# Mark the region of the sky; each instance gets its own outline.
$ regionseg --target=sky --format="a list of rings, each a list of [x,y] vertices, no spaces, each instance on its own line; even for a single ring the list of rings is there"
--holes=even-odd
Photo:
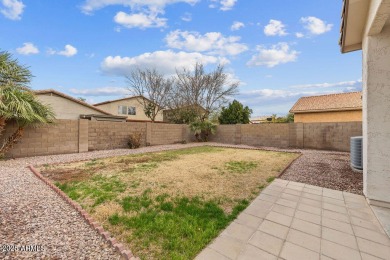
[[[8,51],[23,64],[29,67],[34,77],[31,83],[31,89],[54,89],[75,97],[85,98],[91,104],[130,95],[125,77],[134,68],[154,68],[166,75],[173,75],[176,69],[186,68],[191,69],[197,61],[203,63],[209,72],[222,63],[231,82],[240,81],[239,94],[233,97],[253,110],[252,117],[276,114],[285,116],[299,97],[361,90],[361,51],[341,55],[338,45],[342,0],[334,0],[148,0],[0,0],[0,51]]]

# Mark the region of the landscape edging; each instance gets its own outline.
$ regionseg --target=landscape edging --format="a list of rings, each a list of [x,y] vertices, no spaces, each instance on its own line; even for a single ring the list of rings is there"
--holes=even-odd
[[[74,201],[70,198],[60,189],[43,176],[40,172],[31,165],[27,166],[33,174],[39,179],[43,182],[52,190],[56,193],[69,205],[76,210],[85,221],[91,227],[109,244],[126,260],[136,260],[140,258],[134,256],[130,250],[126,248],[123,244],[119,243],[116,239],[110,236],[109,232],[105,231],[103,227],[96,222],[78,203]]]

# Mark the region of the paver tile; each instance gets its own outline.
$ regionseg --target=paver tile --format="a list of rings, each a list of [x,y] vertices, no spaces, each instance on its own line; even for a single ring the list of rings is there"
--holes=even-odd
[[[249,241],[249,244],[253,245],[276,256],[278,256],[280,252],[283,245],[284,240],[268,234],[261,231],[257,231],[251,238]]]
[[[277,212],[272,211],[267,215],[266,220],[268,220],[277,223],[278,223],[285,226],[290,226],[290,225],[292,221],[292,217],[287,215],[281,214]]]
[[[383,259],[390,259],[390,247],[388,246],[364,239],[357,237],[357,241],[360,251],[370,254]]]
[[[281,196],[281,198],[286,199],[292,201],[299,202],[300,198],[299,196],[294,195],[286,193],[283,193]]]
[[[229,258],[234,259],[237,257],[245,245],[245,243],[241,242],[241,241],[231,237],[227,236],[218,236],[210,246],[209,244],[209,248],[214,250],[223,255]]]
[[[321,191],[324,189],[321,187],[308,184],[305,184],[304,188],[305,187],[311,189],[319,190]]]
[[[378,222],[374,220],[373,221],[369,221],[356,217],[351,216],[351,223],[355,226],[363,227],[364,228],[379,232],[384,234],[385,233],[384,231]]]
[[[361,257],[359,251],[332,242],[322,239],[321,242],[321,252],[322,254],[337,260],[357,260],[361,259]]]
[[[322,190],[309,188],[305,186],[303,189],[303,193],[304,192],[312,194],[319,195],[321,196],[322,194]]]
[[[269,212],[270,211],[268,207],[265,206],[260,203],[252,203],[245,209],[245,213],[252,215],[259,218],[265,218]],[[265,201],[260,201],[263,202],[267,202]],[[261,200],[256,200],[259,201]]]
[[[361,252],[361,254],[362,260],[384,260],[381,258],[379,258],[363,252]]]
[[[321,210],[322,212],[321,208],[312,206],[305,204],[300,203],[298,207],[298,210],[304,211],[310,213],[314,214],[321,215]]]
[[[295,218],[294,219],[292,223],[291,228],[301,231],[305,233],[313,235],[319,237],[321,236],[321,226],[316,224],[305,221]]]
[[[372,212],[363,211],[359,209],[348,209],[349,214],[352,216],[357,217],[362,219],[371,221],[372,220],[376,218]]]
[[[346,203],[345,202],[341,200],[335,199],[328,197],[323,197],[322,200],[324,202],[335,205],[346,207]]]
[[[382,233],[377,232],[375,231],[360,227],[356,226],[353,226],[354,232],[356,236],[361,238],[375,242],[388,246],[390,246],[390,240],[388,236]]]
[[[303,211],[297,210],[295,213],[294,217],[299,219],[303,220],[319,225],[321,224],[321,215],[314,214]]]
[[[322,196],[318,195],[305,192],[302,192],[302,197],[314,200],[322,201]]]
[[[301,191],[291,189],[287,188],[284,190],[284,193],[290,194],[292,195],[299,196],[301,195]]]
[[[281,198],[276,201],[277,204],[293,208],[295,209],[298,203],[294,201],[292,201],[285,199]]]
[[[322,212],[322,216],[328,218],[333,219],[344,222],[349,223],[350,221],[348,215],[335,212],[327,210],[323,210]]]
[[[278,190],[270,189],[268,186],[266,189],[262,191],[262,194],[267,194],[273,196],[279,197],[282,193],[282,190]]]
[[[240,224],[253,228],[257,229],[259,226],[263,221],[263,219],[261,218],[256,217],[252,215],[247,214],[243,212],[243,213],[240,214],[235,221],[236,223]]]
[[[253,234],[256,230],[258,228],[251,228],[241,224],[234,222],[233,222],[220,234],[222,235],[229,236],[237,239],[243,242],[246,242]]]
[[[285,259],[288,260],[313,260],[320,259],[320,258],[319,254],[315,252],[299,246],[291,243],[287,241],[284,245],[280,256]]]
[[[228,260],[231,259],[219,253],[214,250],[209,248],[206,248],[194,259],[199,260],[211,260],[209,259],[217,260]]]
[[[332,219],[324,217],[322,219],[322,223],[321,223],[323,227],[326,227],[343,232],[352,235],[354,234],[353,231],[351,224],[333,219]]]
[[[332,204],[324,202],[323,201],[323,206],[322,204],[323,209],[324,209],[336,212],[343,214],[348,214],[346,207],[340,206],[339,206]]]
[[[274,203],[275,201],[279,199],[279,197],[266,194],[262,193],[255,199],[258,199]]]
[[[289,228],[285,226],[279,224],[266,220],[264,220],[260,226],[258,230],[259,230],[277,237],[283,239],[285,239],[289,230]]]
[[[319,237],[314,236],[292,229],[290,229],[286,240],[292,243],[311,250],[319,253],[320,249],[321,241]]]
[[[358,246],[357,245],[355,236],[342,232],[332,229],[326,227],[322,227],[322,238],[338,244],[346,246],[356,250],[358,250]]]
[[[271,210],[275,212],[277,212],[284,215],[291,216],[291,217],[294,216],[295,210],[292,208],[277,204],[275,204],[272,208]]]
[[[278,258],[277,257],[262,250],[256,247],[249,244],[247,244],[244,249],[240,254],[237,259],[240,260],[260,260],[258,259],[267,260],[275,260]],[[209,260],[211,259],[213,260],[213,258],[209,258]]]
[[[290,186],[303,187],[305,186],[305,184],[300,182],[296,182],[290,181],[288,185],[286,186]]]
[[[304,204],[316,207],[321,208],[322,204],[321,200],[315,200],[301,197],[300,203],[303,204]]]
[[[324,188],[323,191],[322,195],[325,197],[328,197],[341,200],[344,200],[344,197],[342,192],[340,191],[328,189]]]

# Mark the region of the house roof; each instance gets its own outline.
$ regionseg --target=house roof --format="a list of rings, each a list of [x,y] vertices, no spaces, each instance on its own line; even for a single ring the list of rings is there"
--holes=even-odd
[[[362,94],[361,92],[350,92],[348,93],[331,94],[325,95],[315,96],[303,97],[298,100],[291,109],[290,112],[293,113],[318,112],[333,111],[362,110],[362,102],[361,98]]]
[[[72,97],[61,92],[57,91],[53,89],[47,89],[43,90],[36,90],[32,92],[37,95],[54,94],[62,97],[69,100],[77,103],[84,106],[99,112],[104,114],[112,116],[112,114],[105,111],[89,104],[78,99]]]
[[[120,101],[133,99],[136,98],[143,98],[153,103],[151,100],[143,96],[139,95],[138,96],[134,96],[122,98],[118,99],[110,100],[94,104],[93,106],[98,106],[111,103]]]

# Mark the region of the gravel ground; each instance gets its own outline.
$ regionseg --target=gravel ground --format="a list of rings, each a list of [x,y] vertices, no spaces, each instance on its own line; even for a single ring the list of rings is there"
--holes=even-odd
[[[120,255],[91,228],[87,225],[79,214],[65,202],[53,191],[31,173],[26,167],[31,164],[36,165],[61,163],[147,152],[153,152],[199,146],[205,145],[201,143],[184,144],[146,147],[135,150],[123,149],[90,152],[86,153],[31,157],[4,161],[0,161],[0,247],[0,259],[36,258],[47,259],[119,259]],[[362,175],[350,170],[348,153],[326,151],[278,149],[266,147],[261,147],[266,150],[301,152],[302,156],[295,161],[281,177],[283,179],[307,183],[323,187],[362,194]],[[31,245],[42,246],[43,250],[36,252],[18,252],[4,253],[4,245],[27,246]],[[254,148],[252,147],[238,144],[235,148]],[[231,146],[209,142],[208,145],[223,146]]]

